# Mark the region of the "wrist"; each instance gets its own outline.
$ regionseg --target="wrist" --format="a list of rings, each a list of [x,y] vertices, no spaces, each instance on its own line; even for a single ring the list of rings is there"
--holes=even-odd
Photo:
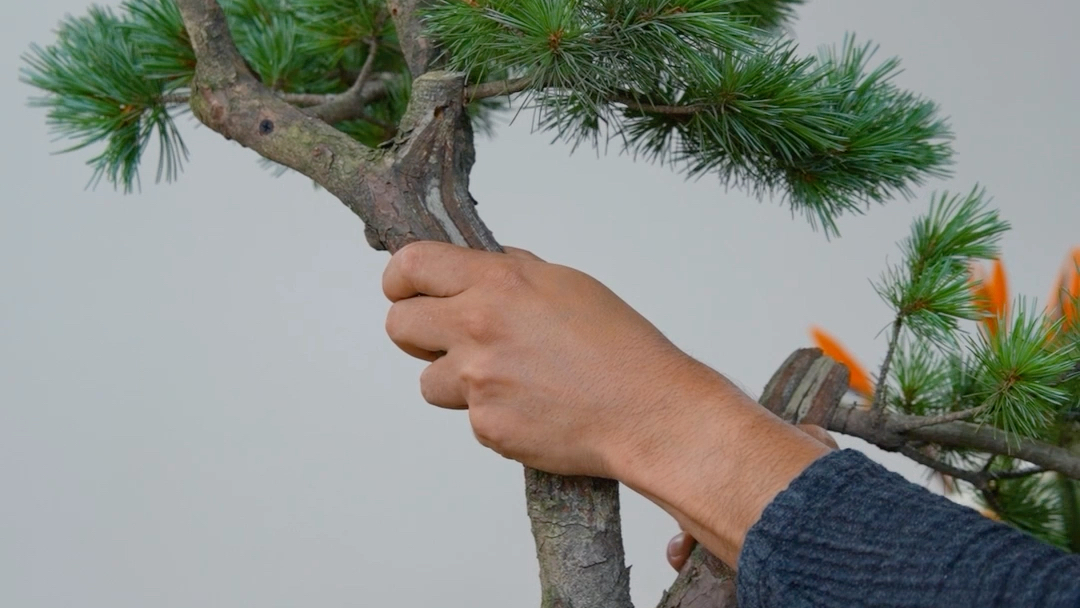
[[[698,364],[701,369],[690,375],[654,407],[647,427],[641,430],[636,441],[628,442],[613,454],[611,465],[614,477],[666,510],[712,552],[730,565],[735,565],[743,540],[766,506],[812,462],[829,451],[826,447],[770,413],[718,373]]]

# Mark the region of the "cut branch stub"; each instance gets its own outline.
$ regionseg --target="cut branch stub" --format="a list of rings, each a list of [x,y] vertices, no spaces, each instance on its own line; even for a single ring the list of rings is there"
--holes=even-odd
[[[847,368],[824,356],[819,349],[802,349],[793,353],[770,379],[759,402],[771,411],[789,422],[822,425],[827,424],[848,389],[849,375]],[[702,546],[698,544],[673,584],[660,601],[659,608],[733,608],[737,607],[734,572]]]
[[[445,72],[429,72],[415,80],[409,105],[396,138],[390,142],[378,171],[365,181],[374,205],[372,219],[365,218],[368,228],[391,252],[414,240],[436,240],[489,251],[503,251],[475,212],[475,202],[469,191],[469,176],[475,157],[471,125],[463,104],[464,75]]]

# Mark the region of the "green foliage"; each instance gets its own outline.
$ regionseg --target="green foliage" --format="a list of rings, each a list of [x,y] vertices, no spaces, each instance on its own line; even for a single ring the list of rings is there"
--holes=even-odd
[[[1078,359],[1074,348],[1058,348],[1051,342],[1061,323],[1048,323],[1043,316],[1034,312],[1032,305],[1021,299],[1014,312],[1011,324],[995,332],[980,332],[980,340],[970,340],[970,349],[981,367],[980,388],[979,394],[987,408],[985,419],[991,421],[997,427],[1019,436],[1044,437],[1070,399],[1068,391],[1060,384]]]
[[[953,413],[965,413],[968,421],[1006,431],[1015,440],[1028,437],[1059,445],[1072,446],[1080,432],[1080,343],[1075,325],[1038,310],[1032,301],[1020,298],[997,318],[990,319],[970,277],[972,262],[998,257],[998,242],[1009,225],[988,208],[985,193],[977,188],[965,195],[934,195],[929,211],[913,222],[910,235],[900,243],[904,260],[888,270],[876,287],[895,312],[902,328],[888,373],[887,408],[911,416],[933,417]],[[978,498],[1004,521],[1049,542],[1080,552],[1080,515],[1075,482],[1051,473],[1034,473],[1030,464],[961,447],[925,446],[940,461],[978,475],[1003,476],[978,488]],[[978,321],[976,332],[969,331],[963,321]]]
[[[897,88],[891,81],[899,69],[895,59],[870,68],[873,46],[848,39],[840,49],[826,51],[818,58],[799,58],[792,43],[765,35],[757,26],[777,24],[795,3],[718,0],[586,0],[578,1],[442,0],[427,14],[431,32],[445,45],[451,66],[482,80],[504,73],[532,79],[531,101],[538,111],[537,125],[575,144],[617,140],[635,155],[674,164],[693,176],[711,172],[725,183],[747,188],[760,196],[776,192],[812,222],[835,234],[835,217],[909,192],[926,178],[945,175],[951,153],[949,128],[937,116],[934,104]]]
[[[936,342],[948,342],[954,339],[960,320],[974,320],[981,316],[969,288],[969,266],[973,261],[995,257],[1000,237],[1009,227],[988,204],[983,189],[974,189],[965,196],[944,194],[934,196],[928,213],[914,221],[911,234],[900,246],[905,259],[901,265],[890,268],[876,286],[878,292],[896,312],[898,318],[919,338]]]
[[[129,17],[122,23],[132,46],[140,51],[141,71],[145,76],[162,80],[166,83],[166,92],[171,93],[189,85],[194,75],[196,60],[178,8],[172,0],[130,0],[121,4],[121,10]]]
[[[160,150],[157,179],[169,181],[177,177],[187,153],[174,121],[182,113],[197,63],[179,12],[173,0],[126,0],[117,12],[92,6],[86,16],[62,21],[54,44],[44,47],[33,45],[25,56],[21,79],[44,93],[30,102],[48,110],[48,124],[58,137],[75,141],[65,152],[103,145],[104,150],[88,161],[93,168],[92,186],[104,179],[127,192],[138,184],[140,160],[155,139]],[[333,0],[226,0],[223,4],[238,48],[254,73],[268,86],[289,93],[332,94],[344,92],[351,86],[366,59],[372,37],[379,39],[379,52],[374,67],[379,73],[399,75],[387,95],[371,102],[365,110],[374,122],[352,121],[339,127],[367,145],[377,145],[390,137],[408,102],[407,70],[383,2],[373,0],[348,2]],[[477,121],[487,121],[493,104],[477,105]]]
[[[950,367],[943,363],[940,355],[925,342],[907,339],[898,347],[895,360],[890,370],[892,388],[889,392],[891,406],[901,412],[914,415],[925,415],[939,412],[946,409],[951,395],[949,380]]]
[[[617,138],[635,155],[675,165],[693,176],[708,173],[762,196],[775,193],[832,235],[837,215],[908,193],[925,178],[944,174],[949,160],[948,131],[932,104],[892,85],[899,64],[893,59],[871,68],[872,47],[847,40],[841,50],[800,58],[793,43],[770,34],[790,20],[799,0],[443,0],[426,13],[430,33],[441,41],[450,66],[466,71],[473,82],[526,76],[534,83],[526,101],[538,109],[537,124],[576,144]],[[46,48],[32,47],[23,79],[46,93],[34,102],[49,109],[49,121],[58,135],[75,140],[74,150],[104,142],[107,150],[91,160],[96,176],[129,190],[138,179],[138,163],[155,133],[163,148],[159,177],[173,178],[185,154],[172,119],[182,112],[196,60],[177,8],[171,0],[125,0],[118,14],[95,8],[88,17],[66,21],[60,41]],[[377,40],[374,70],[394,90],[369,104],[362,118],[336,126],[366,144],[377,145],[393,134],[408,101],[407,70],[385,3],[380,0],[222,0],[240,54],[264,84],[283,93],[332,95],[349,89]],[[486,132],[505,101],[478,101],[469,110],[479,131]]]
[[[50,131],[63,138],[74,139],[77,143],[63,151],[79,150],[103,142],[105,149],[87,162],[93,169],[91,183],[95,184],[104,178],[130,191],[137,183],[137,168],[144,151],[153,139],[157,139],[161,152],[157,173],[159,179],[171,180],[176,176],[187,153],[177,134],[175,125],[162,100],[169,88],[165,80],[145,77],[145,70],[125,22],[107,9],[94,6],[85,17],[69,17],[62,22],[57,33],[57,43],[48,47],[33,45],[24,58],[27,65],[22,71],[22,80],[50,94],[32,100],[32,105],[47,108]]]
[[[1044,541],[1065,549],[1069,548],[1064,519],[1066,512],[1053,476],[1044,474],[1016,479],[1004,479],[992,483],[992,489],[980,495],[982,504],[991,509],[1006,522]],[[1013,470],[1014,465],[1010,462],[1002,467],[995,467],[990,470]]]
[[[744,0],[731,3],[728,9],[733,15],[747,19],[753,25],[768,30],[774,30],[787,24],[794,18],[795,10],[799,5],[804,4],[806,0]]]

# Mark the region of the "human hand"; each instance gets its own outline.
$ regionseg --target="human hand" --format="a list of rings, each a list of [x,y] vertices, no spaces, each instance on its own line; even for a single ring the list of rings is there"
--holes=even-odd
[[[690,557],[697,543],[693,536],[682,530],[669,541],[666,552],[667,561],[679,573]],[[838,445],[834,439],[824,428],[814,425],[796,425],[799,429],[811,437],[833,450],[838,449]]]
[[[431,362],[421,375],[421,393],[429,403],[448,408],[467,408],[474,434],[483,445],[534,468],[560,474],[617,477],[617,462],[630,451],[642,450],[671,417],[670,406],[684,400],[693,386],[720,381],[720,376],[678,350],[655,327],[598,281],[576,270],[545,262],[527,252],[509,249],[507,255],[471,250],[441,243],[424,242],[407,245],[393,256],[383,276],[383,290],[392,303],[385,326],[392,340],[409,355]]]

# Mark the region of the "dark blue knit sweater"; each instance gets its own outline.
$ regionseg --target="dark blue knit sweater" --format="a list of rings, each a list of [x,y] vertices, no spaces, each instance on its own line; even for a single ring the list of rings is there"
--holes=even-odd
[[[740,556],[737,584],[739,608],[864,607],[1028,608],[1080,608],[1080,557],[1060,550],[906,481],[853,450],[833,452],[814,463],[767,507],[758,523],[749,532]]]

